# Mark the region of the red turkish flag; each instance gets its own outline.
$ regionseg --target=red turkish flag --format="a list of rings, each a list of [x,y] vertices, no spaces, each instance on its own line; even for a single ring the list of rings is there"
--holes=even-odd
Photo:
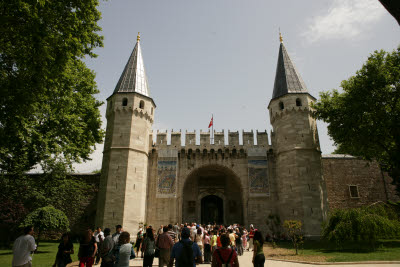
[[[213,127],[213,117],[212,117],[208,127],[209,129],[212,125]]]

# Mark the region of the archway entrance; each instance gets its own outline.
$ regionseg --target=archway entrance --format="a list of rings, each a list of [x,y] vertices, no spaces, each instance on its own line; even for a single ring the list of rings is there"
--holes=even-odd
[[[218,165],[206,165],[196,169],[189,174],[185,180],[182,193],[182,221],[185,223],[207,223],[215,221],[220,224],[230,224],[237,223],[244,224],[243,209],[243,191],[240,179],[232,170],[224,166]]]
[[[223,212],[223,201],[220,197],[213,195],[209,195],[207,196],[202,198],[201,201],[201,223],[204,224],[212,224],[215,222],[218,224],[223,224],[223,217],[224,219]]]

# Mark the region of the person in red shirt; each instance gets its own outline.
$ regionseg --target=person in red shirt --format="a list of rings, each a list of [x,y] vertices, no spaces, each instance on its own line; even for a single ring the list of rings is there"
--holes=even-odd
[[[211,266],[214,267],[221,267],[223,263],[224,264],[230,264],[230,266],[235,267],[239,267],[238,257],[236,252],[235,249],[229,247],[230,241],[229,235],[223,234],[220,237],[222,247],[215,250],[212,257],[212,262]]]
[[[255,232],[258,230],[254,228],[252,224],[250,225],[249,240],[249,246],[248,251],[252,251],[253,249],[253,241],[255,240],[253,240]]]
[[[219,232],[218,238],[217,236],[217,244],[218,248],[221,248],[222,246],[221,242],[220,237],[226,233],[222,230]]]

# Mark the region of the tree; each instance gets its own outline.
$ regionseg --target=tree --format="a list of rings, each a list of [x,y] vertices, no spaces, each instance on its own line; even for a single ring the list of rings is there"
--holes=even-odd
[[[313,105],[315,111],[315,117],[328,123],[328,132],[341,152],[361,157],[368,160],[376,159],[382,170],[387,171],[397,186],[397,189],[400,193],[400,47],[390,53],[383,51],[375,51],[356,74],[341,83],[343,93],[336,90],[320,93],[320,100]]]
[[[291,240],[295,249],[296,253],[297,256],[298,254],[298,249],[299,245],[303,242],[302,223],[301,221],[295,220],[285,220],[283,226],[286,230],[287,234]]]
[[[399,6],[396,2],[389,0],[379,0],[381,3],[387,10],[397,21],[400,26],[400,10]]]
[[[19,226],[22,221],[28,213],[27,210],[21,201],[15,200],[8,197],[2,192],[0,194],[0,246],[5,247],[11,244],[11,243],[17,235],[19,231]]]
[[[94,95],[98,92],[94,79],[95,75],[82,61],[85,55],[95,57],[93,49],[102,45],[102,37],[96,33],[102,29],[97,24],[101,16],[97,8],[98,0],[79,1],[75,0],[21,0],[17,1],[0,1],[0,77],[0,173],[20,175],[39,163],[44,165],[48,161],[62,161],[68,167],[74,162],[88,160],[95,144],[101,142],[104,134],[101,128],[100,112],[98,108],[102,103],[95,99]]]
[[[15,238],[19,231],[18,226],[20,225],[27,214],[38,208],[50,205],[60,210],[65,213],[69,220],[71,227],[78,225],[82,215],[89,202],[95,197],[96,187],[91,181],[87,181],[78,176],[69,175],[61,162],[56,162],[51,166],[47,166],[43,174],[33,174],[15,177],[11,175],[4,175],[0,181],[0,221],[0,241],[6,245]]]
[[[52,206],[47,206],[45,207],[39,208],[28,214],[23,223],[21,227],[32,225],[37,233],[38,233],[37,244],[39,247],[40,238],[44,232],[51,231],[69,231],[69,222],[67,216],[60,210],[56,209]]]

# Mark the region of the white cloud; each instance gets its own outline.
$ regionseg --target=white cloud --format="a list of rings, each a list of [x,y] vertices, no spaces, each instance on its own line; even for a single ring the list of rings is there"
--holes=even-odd
[[[368,29],[384,15],[386,11],[378,0],[335,0],[324,15],[316,16],[310,20],[310,24],[302,35],[311,43],[323,40],[342,40],[346,39],[350,40],[363,34],[368,31]]]

